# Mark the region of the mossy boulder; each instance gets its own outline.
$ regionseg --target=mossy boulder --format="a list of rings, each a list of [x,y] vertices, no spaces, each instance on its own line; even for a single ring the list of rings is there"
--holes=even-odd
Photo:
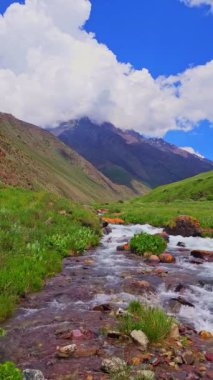
[[[167,234],[176,236],[180,235],[184,237],[187,237],[194,236],[192,237],[201,236],[202,231],[201,228],[199,221],[195,218],[191,217],[192,216],[182,215],[184,216],[179,216],[172,220],[169,224],[164,230]]]

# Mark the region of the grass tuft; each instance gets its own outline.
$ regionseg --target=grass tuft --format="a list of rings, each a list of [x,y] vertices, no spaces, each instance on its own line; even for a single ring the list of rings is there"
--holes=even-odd
[[[166,314],[164,310],[157,308],[141,305],[138,301],[134,301],[129,304],[128,310],[130,314],[125,315],[121,317],[119,324],[119,330],[123,333],[128,335],[134,330],[140,330],[144,332],[148,338],[151,343],[159,342],[166,338],[169,335],[173,321],[173,319]]]
[[[15,366],[12,362],[6,362],[2,364],[0,364],[0,380],[22,380],[23,378],[20,370],[17,368]]]

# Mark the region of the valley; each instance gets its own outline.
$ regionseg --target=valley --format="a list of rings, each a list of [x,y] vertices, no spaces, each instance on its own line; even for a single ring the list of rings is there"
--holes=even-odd
[[[212,309],[213,200],[213,172],[209,171],[187,179],[158,187],[152,190],[142,182],[134,188],[125,183],[116,184],[106,177],[87,161],[46,131],[19,121],[8,115],[1,115],[0,207],[0,380],[130,380],[171,380],[211,379],[213,370],[212,359],[213,326]],[[138,252],[134,251],[132,240],[142,233],[143,250],[138,244]],[[143,332],[148,342],[144,352],[140,338],[134,337]]]

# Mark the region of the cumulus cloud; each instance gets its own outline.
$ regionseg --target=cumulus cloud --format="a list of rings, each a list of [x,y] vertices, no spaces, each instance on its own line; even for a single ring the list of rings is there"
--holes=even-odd
[[[204,156],[203,156],[192,147],[183,147],[179,148],[191,154],[193,154],[199,157],[200,158],[204,158]]]
[[[213,11],[213,0],[179,0],[184,3],[188,6],[193,7],[201,6],[202,5],[206,5],[211,7]]]
[[[133,128],[145,134],[155,136],[163,136],[168,130],[175,129],[187,130],[201,120],[206,119],[213,121],[213,61],[201,66],[190,69],[175,76],[154,78],[146,68],[137,71],[129,64],[124,64],[118,61],[114,53],[105,45],[98,43],[94,35],[84,30],[84,25],[90,16],[91,4],[90,0],[31,0],[26,0],[24,6],[16,3],[8,8],[4,15],[0,17],[0,111],[12,113],[17,117],[44,127],[54,125],[61,121],[87,116],[99,122],[109,121],[122,128]]]

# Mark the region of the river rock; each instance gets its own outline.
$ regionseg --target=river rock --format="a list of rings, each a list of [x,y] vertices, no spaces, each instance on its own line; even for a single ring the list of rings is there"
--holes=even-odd
[[[99,347],[78,347],[75,351],[75,357],[88,357],[95,356],[99,354]]]
[[[210,332],[204,330],[199,332],[199,336],[203,339],[212,339],[213,338],[213,334]]]
[[[109,235],[112,231],[112,228],[110,226],[106,226],[108,227],[103,228],[103,232],[105,235]]]
[[[153,371],[147,370],[139,370],[141,371],[137,371],[136,376],[137,374],[137,378],[140,378],[144,380],[153,380],[157,379],[155,377],[155,373]]]
[[[169,302],[170,310],[171,308],[172,312],[177,313],[179,312],[182,305],[183,305],[183,306],[194,307],[194,305],[183,298],[182,297],[178,297],[176,298],[172,298]]]
[[[122,336],[121,332],[117,331],[109,331],[107,334],[107,335],[109,338],[118,339]]]
[[[149,341],[147,337],[143,332],[139,330],[140,331],[136,330],[133,330],[130,335],[131,335],[131,336],[135,342],[136,342],[140,345],[142,350],[146,351],[149,343]]]
[[[112,308],[110,304],[100,304],[102,305],[98,305],[93,308],[93,311],[108,312],[112,311]]]
[[[178,340],[180,337],[179,328],[177,324],[175,323],[173,323],[171,327],[170,333],[169,336],[170,339]]]
[[[57,349],[57,357],[62,358],[67,358],[72,356],[75,352],[77,348],[76,344],[73,344],[69,345],[61,347],[58,346]]]
[[[126,362],[121,359],[117,357],[113,357],[110,359],[105,359],[103,360],[101,366],[101,370],[104,372],[109,373],[111,374],[120,372],[125,371],[126,367],[127,367]]]
[[[148,261],[151,263],[156,264],[158,264],[160,261],[159,257],[156,255],[152,255],[150,256]]]
[[[134,281],[134,285],[141,288],[145,289],[149,289],[151,288],[151,284],[147,281],[143,280],[138,280],[140,281]]]
[[[184,363],[187,365],[193,365],[195,361],[195,358],[193,352],[189,350],[188,350],[182,354],[182,358]]]
[[[169,242],[169,236],[165,231],[160,233],[155,234],[155,236],[159,236],[165,240],[167,242]]]
[[[103,222],[108,222],[110,224],[121,224],[119,225],[125,224],[125,221],[123,219],[119,218],[106,218],[104,217],[102,218]]]
[[[165,228],[165,232],[169,234],[169,235],[173,235],[177,236],[180,235],[184,237],[197,236],[201,236],[201,229],[200,224],[198,220],[189,216],[179,216],[173,220],[170,224],[170,225]]]
[[[181,242],[178,242],[177,245],[179,247],[185,248],[185,243]]]
[[[213,262],[213,251],[199,250],[193,250],[191,253],[191,255],[197,259],[201,259],[209,262]]]
[[[172,254],[168,253],[164,253],[159,256],[160,262],[165,263],[173,263],[175,262],[175,258]]]
[[[213,352],[206,352],[205,357],[208,361],[213,362]]]
[[[125,251],[129,251],[130,249],[129,244],[128,243],[121,245],[117,246],[116,250],[119,252]]]
[[[43,374],[40,370],[27,369],[23,371],[23,380],[45,380],[45,378]]]

